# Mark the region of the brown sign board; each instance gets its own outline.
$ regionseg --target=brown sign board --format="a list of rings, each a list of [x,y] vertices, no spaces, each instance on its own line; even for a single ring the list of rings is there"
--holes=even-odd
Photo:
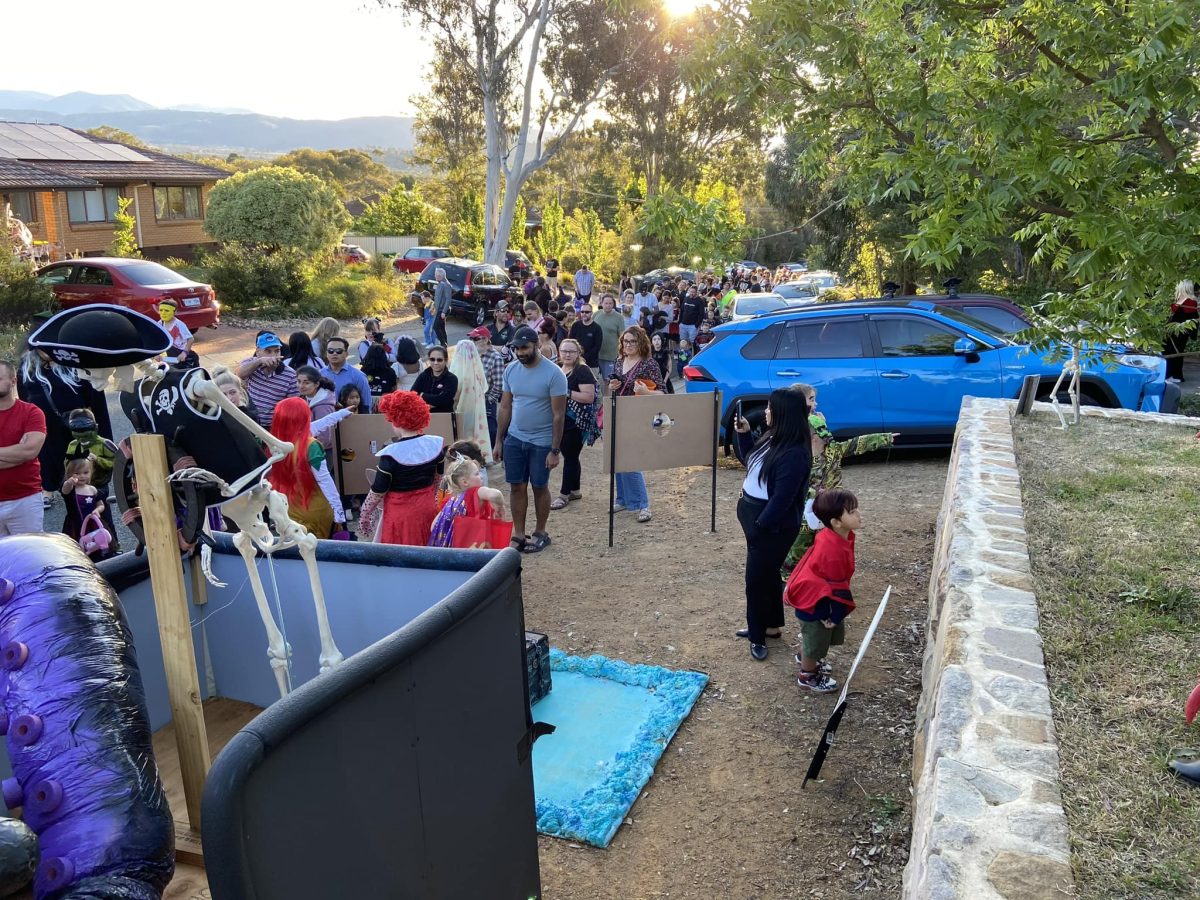
[[[396,439],[392,427],[383,414],[351,415],[340,422],[337,428],[335,444],[335,464],[331,467],[340,492],[344,496],[365,495],[370,489],[372,478],[366,473],[369,468],[373,474],[377,464],[375,453]],[[451,413],[432,413],[430,424],[424,433],[442,436],[448,446],[457,440],[455,414]]]
[[[713,465],[719,407],[712,393],[639,395],[611,398],[607,404],[604,442],[615,441],[615,462],[609,462],[614,448],[606,447],[603,455],[604,471],[627,472]]]

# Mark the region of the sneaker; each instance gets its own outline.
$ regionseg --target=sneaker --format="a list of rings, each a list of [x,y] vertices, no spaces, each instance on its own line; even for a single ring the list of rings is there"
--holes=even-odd
[[[768,656],[768,650],[766,646],[762,644],[753,644],[752,642],[750,649],[750,653],[753,659],[760,661],[765,660]]]
[[[832,666],[824,659],[818,660],[818,667],[817,671],[823,674],[830,674],[832,671]],[[793,656],[794,661],[798,664],[802,664],[802,655],[798,653]]]
[[[612,512],[616,513],[617,512],[625,511],[628,508],[619,502],[615,502],[612,507]]]
[[[640,523],[645,523],[650,522],[652,517],[650,509],[646,508],[639,511],[637,517],[637,521]]]
[[[801,673],[797,676],[796,683],[802,689],[818,693],[827,693],[835,691],[839,684],[826,674],[819,671],[812,673]]]
[[[1168,377],[1166,380],[1167,383],[1174,384],[1180,384],[1183,380],[1179,378],[1172,377]]]

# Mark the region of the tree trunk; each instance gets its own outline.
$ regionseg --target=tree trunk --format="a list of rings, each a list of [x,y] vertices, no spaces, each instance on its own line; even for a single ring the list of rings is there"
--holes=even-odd
[[[497,202],[501,192],[503,152],[503,133],[498,115],[499,101],[495,94],[495,79],[489,81],[484,92],[484,106],[486,169],[483,233],[483,262],[503,264],[503,249],[498,262],[495,258],[494,246],[499,217]]]

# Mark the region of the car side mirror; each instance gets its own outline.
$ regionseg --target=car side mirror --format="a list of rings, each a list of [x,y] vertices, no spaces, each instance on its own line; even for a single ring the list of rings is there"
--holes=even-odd
[[[964,337],[955,341],[954,346],[954,354],[958,356],[966,356],[977,353],[978,348],[975,342],[971,338]]]

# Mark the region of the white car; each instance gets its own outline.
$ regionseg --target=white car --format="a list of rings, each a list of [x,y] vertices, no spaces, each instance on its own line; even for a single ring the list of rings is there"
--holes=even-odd
[[[781,296],[793,306],[809,305],[816,302],[821,292],[821,288],[809,280],[793,280],[777,286],[773,289],[775,293]]]
[[[778,294],[762,292],[758,293],[737,293],[726,310],[726,321],[744,321],[763,313],[789,308],[791,304]]]

